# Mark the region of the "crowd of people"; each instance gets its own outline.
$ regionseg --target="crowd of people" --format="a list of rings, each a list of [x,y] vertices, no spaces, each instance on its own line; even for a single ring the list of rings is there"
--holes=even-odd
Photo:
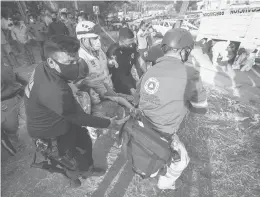
[[[89,15],[84,12],[77,13],[75,16],[68,12],[69,11],[65,8],[57,12],[51,12],[48,10],[42,10],[39,15],[37,15],[27,10],[26,13],[26,20],[19,14],[14,14],[7,9],[2,11],[1,17],[1,33],[2,37],[1,40],[4,61],[12,66],[20,66],[17,60],[19,55],[22,54],[26,59],[29,64],[35,64],[35,56],[33,52],[33,47],[35,43],[38,46],[42,60],[44,60],[43,43],[49,38],[54,35],[68,35],[74,37],[76,37],[75,31],[77,23],[78,22],[89,19]]]
[[[24,97],[25,108],[27,119],[27,130],[38,151],[49,159],[53,166],[61,165],[72,186],[77,187],[81,185],[79,178],[86,178],[90,176],[102,175],[107,171],[95,166],[92,157],[92,139],[97,137],[95,128],[106,129],[111,133],[117,135],[127,121],[134,118],[143,117],[150,122],[149,127],[169,139],[170,147],[179,153],[181,159],[177,161],[171,159],[164,174],[156,172],[159,177],[158,185],[159,189],[176,189],[182,184],[177,180],[190,161],[184,145],[179,139],[176,133],[188,110],[198,113],[206,113],[207,103],[207,98],[198,73],[190,61],[190,54],[194,46],[193,36],[187,31],[179,28],[173,29],[166,33],[159,48],[152,48],[152,41],[153,33],[151,25],[141,21],[139,32],[135,32],[124,24],[119,33],[118,41],[110,46],[105,53],[101,48],[101,39],[94,22],[89,20],[87,13],[79,13],[75,22],[65,8],[58,13],[41,12],[40,17],[28,14],[29,23],[26,24],[19,19],[10,17],[2,14],[2,19],[5,23],[1,26],[5,36],[12,35],[1,45],[5,50],[9,63],[2,63],[2,76],[8,72],[14,77],[6,77],[1,79],[2,89],[2,112],[5,118],[2,117],[2,135],[14,134],[18,131],[17,110],[11,110],[18,98]],[[41,63],[36,67],[27,83],[16,74],[11,68],[16,66],[14,49],[25,54],[30,64],[34,64],[35,60],[30,43],[31,39],[35,40],[38,44],[42,59]],[[15,150],[6,139],[5,146],[11,153],[15,155]],[[10,129],[6,126],[9,120],[15,122],[16,127]],[[139,78],[134,77],[131,71],[134,66]],[[150,62],[154,65],[148,68],[146,62]]]

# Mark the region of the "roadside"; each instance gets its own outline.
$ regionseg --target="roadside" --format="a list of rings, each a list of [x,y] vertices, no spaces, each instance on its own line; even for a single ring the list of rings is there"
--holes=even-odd
[[[242,72],[238,70],[233,70],[225,72],[219,67],[214,67],[211,62],[209,58],[206,54],[203,54],[201,48],[195,48],[193,52],[196,58],[199,63],[200,74],[203,82],[223,91],[223,93],[228,94],[235,97],[235,99],[246,102],[253,100],[259,103],[260,97],[260,77],[254,72],[258,72],[258,68],[254,69],[255,71],[251,70],[247,72]],[[231,80],[233,77],[234,81]],[[232,87],[234,85],[237,87]]]

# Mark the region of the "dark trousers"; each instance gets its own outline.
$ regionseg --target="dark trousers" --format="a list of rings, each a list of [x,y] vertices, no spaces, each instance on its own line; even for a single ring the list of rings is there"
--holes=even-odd
[[[16,151],[10,140],[10,137],[17,137],[18,128],[19,124],[18,116],[19,112],[19,106],[21,106],[16,104],[19,102],[19,98],[17,97],[13,97],[13,98],[6,100],[2,101],[1,104],[2,109],[1,110],[1,143],[4,148],[12,155],[16,155]]]
[[[77,169],[73,172],[75,176],[82,174],[84,172],[88,171],[91,166],[93,165],[92,150],[92,142],[87,129],[81,127],[76,125],[71,125],[71,128],[69,132],[61,136],[57,137],[57,144],[60,157],[66,155],[70,158],[76,162]]]

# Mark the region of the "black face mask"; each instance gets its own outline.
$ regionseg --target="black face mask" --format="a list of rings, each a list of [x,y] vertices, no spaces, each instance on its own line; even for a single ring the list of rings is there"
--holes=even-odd
[[[59,66],[61,71],[61,75],[67,80],[73,81],[77,79],[79,76],[79,66],[78,62],[75,64],[71,64],[67,65],[63,64],[60,63],[55,60],[53,61]]]
[[[55,22],[57,21],[57,18],[52,18],[52,21]]]

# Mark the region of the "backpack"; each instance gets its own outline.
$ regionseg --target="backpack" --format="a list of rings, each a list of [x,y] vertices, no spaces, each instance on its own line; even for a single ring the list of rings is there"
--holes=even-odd
[[[119,139],[122,143],[122,151],[126,157],[132,164],[132,170],[143,178],[153,177],[159,174],[164,176],[167,171],[166,167],[170,165],[174,156],[174,151],[171,147],[171,141],[165,138],[157,131],[153,129],[147,123],[143,117],[141,121],[137,120],[131,117],[123,126],[120,131]]]

